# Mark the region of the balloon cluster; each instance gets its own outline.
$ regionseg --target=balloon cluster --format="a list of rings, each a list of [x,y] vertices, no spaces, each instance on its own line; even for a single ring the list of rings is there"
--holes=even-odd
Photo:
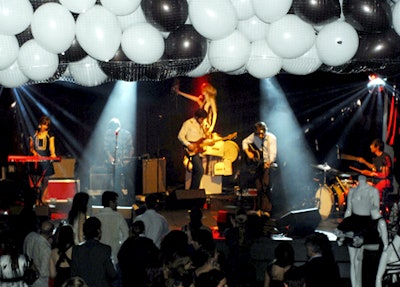
[[[111,80],[138,81],[152,80],[157,81],[179,76],[197,77],[216,71],[234,75],[246,73],[258,78],[271,77],[283,71],[293,74],[304,75],[320,70],[342,73],[353,73],[368,70],[385,69],[396,64],[400,58],[400,3],[391,0],[200,0],[13,0],[0,2],[0,85],[7,87],[16,87],[27,84],[62,80],[71,81],[84,86],[95,86]]]

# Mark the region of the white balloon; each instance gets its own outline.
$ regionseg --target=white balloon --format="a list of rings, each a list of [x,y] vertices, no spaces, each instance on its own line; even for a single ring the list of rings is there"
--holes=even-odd
[[[278,20],[287,14],[292,4],[293,0],[252,0],[253,7],[256,15],[263,21],[267,23],[271,23]]]
[[[271,25],[260,20],[257,16],[254,16],[249,19],[240,21],[239,22],[237,27],[237,31],[238,30],[244,34],[249,40],[251,42],[258,40],[265,39],[267,38],[269,27]]]
[[[0,0],[0,34],[7,35],[15,35],[20,33],[24,31],[30,24],[33,13],[33,8],[29,0]]]
[[[50,52],[58,54],[67,50],[71,45],[75,37],[75,21],[70,11],[60,4],[50,2],[40,6],[34,13],[31,24],[32,35],[37,40],[40,45]]]
[[[137,23],[145,23],[147,22],[141,6],[139,6],[134,12],[128,15],[124,16],[117,16],[118,21],[120,24],[121,30],[124,31],[131,26]]]
[[[275,54],[270,48],[266,40],[257,40],[251,44],[251,52],[247,63],[246,68],[249,74],[257,78],[267,78],[272,77],[279,73],[282,67],[283,62],[282,58]]]
[[[83,86],[92,87],[97,86],[105,82],[108,78],[106,74],[102,70],[96,60],[89,56],[87,56],[81,60],[76,62],[72,62],[68,65],[68,69],[70,74],[77,83]]]
[[[243,65],[243,66],[238,69],[237,69],[233,71],[228,72],[225,74],[234,75],[238,75],[245,74],[247,72],[246,67],[246,65]]]
[[[231,2],[233,6],[235,9],[237,16],[239,20],[243,20],[248,19],[255,15],[255,14],[251,0],[231,0]]]
[[[302,55],[312,47],[315,41],[316,36],[312,25],[305,22],[295,15],[289,14],[274,22],[270,25],[267,38],[268,43],[273,52],[282,58],[296,58]]]
[[[23,73],[29,78],[35,81],[43,81],[48,79],[53,76],[56,71],[58,67],[59,61],[58,55],[51,53],[43,48],[38,44],[36,40],[32,39],[23,44],[20,49],[18,57],[18,64]]]
[[[229,0],[191,0],[189,4],[189,14],[190,20],[194,28],[202,35],[206,38],[213,40],[221,39],[231,34],[236,28],[238,21],[234,7]]]
[[[322,65],[322,61],[320,60],[317,52],[316,45],[313,45],[312,48],[303,55],[297,58],[291,59],[283,59],[283,68],[286,72],[297,75],[305,75],[310,74],[314,72]]]
[[[323,29],[319,33],[316,40],[316,46],[319,57],[324,64],[332,66],[337,66],[345,64],[347,61],[351,60],[356,53],[358,49],[359,43],[359,38],[356,30],[349,24],[341,20],[325,25]]]
[[[78,14],[83,13],[87,11],[95,5],[96,1],[97,0],[59,0],[59,2],[69,10],[74,13]]]
[[[122,33],[121,29],[116,16],[100,5],[96,5],[84,13],[79,15],[76,22],[76,36],[79,43],[84,50],[92,57],[98,60],[105,61],[112,59],[120,46]]]
[[[127,15],[133,13],[139,6],[142,0],[100,0],[101,4],[106,8],[116,15]]]
[[[228,36],[220,40],[215,40],[211,41],[209,48],[209,55],[208,55],[211,65],[220,71],[225,72],[233,71],[238,69],[242,67],[248,60],[250,53],[250,44],[246,37],[239,31],[236,30]]]
[[[392,6],[392,11],[393,27],[396,33],[400,35],[400,2],[398,2]]]
[[[20,69],[17,60],[4,70],[0,70],[0,85],[1,85],[7,88],[14,88],[22,85],[28,82],[29,80]]]
[[[17,59],[19,51],[19,44],[17,39],[15,36],[1,35],[0,36],[0,70],[2,70],[10,66]]]
[[[163,37],[159,31],[150,24],[146,23],[139,23],[134,25],[133,25],[124,32],[122,36],[121,42],[121,46],[123,51],[128,58],[133,61],[140,64],[150,64],[155,62],[159,60],[162,56],[164,52],[165,48],[165,43]]]

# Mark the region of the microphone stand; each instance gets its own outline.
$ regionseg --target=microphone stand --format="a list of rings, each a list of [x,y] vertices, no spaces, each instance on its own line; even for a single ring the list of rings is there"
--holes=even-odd
[[[115,132],[115,144],[113,158],[114,158],[112,164],[112,185],[115,192],[116,192],[115,188],[116,176],[116,165],[118,145],[118,140],[119,130],[118,128]]]

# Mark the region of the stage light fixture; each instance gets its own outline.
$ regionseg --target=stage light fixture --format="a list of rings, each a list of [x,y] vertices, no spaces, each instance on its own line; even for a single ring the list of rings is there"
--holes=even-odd
[[[376,74],[371,74],[368,76],[369,80],[369,81],[367,85],[368,89],[372,89],[376,87],[380,90],[378,91],[382,91],[383,88],[386,84],[386,79],[384,79],[380,77]]]

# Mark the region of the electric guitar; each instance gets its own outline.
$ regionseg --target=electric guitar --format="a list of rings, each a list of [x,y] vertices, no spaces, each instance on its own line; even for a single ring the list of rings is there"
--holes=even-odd
[[[229,140],[233,139],[237,137],[237,132],[233,132],[235,133],[230,134],[225,137],[210,139],[201,139],[196,142],[191,142],[191,144],[195,147],[190,150],[187,148],[185,148],[187,154],[184,156],[183,163],[187,171],[191,172],[193,167],[192,163],[190,158],[196,154],[204,152],[206,147],[214,145],[216,142],[221,141]]]
[[[191,142],[192,147],[191,149],[185,148],[186,151],[188,156],[193,156],[199,153],[203,153],[204,152],[206,147],[209,146],[213,146],[216,142],[221,141],[230,140],[237,137],[237,132],[233,133],[221,138],[205,139],[203,138],[195,142]]]

